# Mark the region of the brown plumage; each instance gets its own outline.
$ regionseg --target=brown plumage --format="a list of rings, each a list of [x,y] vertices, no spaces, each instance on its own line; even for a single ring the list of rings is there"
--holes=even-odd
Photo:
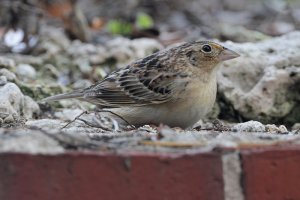
[[[46,98],[45,101],[51,101],[70,98],[75,98],[93,103],[100,106],[104,109],[108,109],[123,117],[132,124],[138,125],[163,123],[172,126],[177,126],[185,128],[191,126],[209,112],[212,107],[215,100],[216,92],[216,78],[217,64],[223,61],[235,58],[240,55],[216,43],[208,41],[199,41],[197,42],[186,43],[176,47],[155,53],[132,63],[126,67],[113,72],[101,81],[87,88],[69,93],[54,96]]]

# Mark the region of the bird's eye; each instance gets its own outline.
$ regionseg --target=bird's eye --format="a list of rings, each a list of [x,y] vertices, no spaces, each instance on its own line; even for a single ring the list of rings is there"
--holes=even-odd
[[[209,45],[203,45],[202,47],[202,51],[206,53],[210,53],[212,50],[211,46]]]

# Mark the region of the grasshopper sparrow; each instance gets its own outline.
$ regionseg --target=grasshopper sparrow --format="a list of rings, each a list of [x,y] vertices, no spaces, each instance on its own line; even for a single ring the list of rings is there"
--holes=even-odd
[[[103,109],[109,110],[126,119],[130,124],[137,125],[152,124],[159,125],[160,123],[175,127],[187,128],[190,127],[207,114],[211,109],[215,101],[217,89],[216,73],[220,62],[238,57],[238,54],[216,43],[208,41],[198,41],[183,44],[179,46],[155,53],[144,58],[133,62],[124,68],[120,69],[109,74],[106,78],[87,88],[66,94],[61,94],[46,98],[45,101],[52,101],[70,98],[75,98],[98,105]]]

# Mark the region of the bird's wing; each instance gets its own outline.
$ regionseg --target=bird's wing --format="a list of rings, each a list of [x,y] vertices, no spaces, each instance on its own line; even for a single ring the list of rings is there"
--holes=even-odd
[[[157,61],[154,55],[147,57],[111,74],[103,80],[92,86],[84,90],[84,94],[82,99],[105,107],[137,106],[152,104],[158,104],[163,103],[175,98],[177,93],[183,90],[186,82],[185,78],[178,78],[178,76],[184,77],[183,76],[182,72],[170,72],[170,70],[166,70],[166,67],[162,66],[160,62]]]

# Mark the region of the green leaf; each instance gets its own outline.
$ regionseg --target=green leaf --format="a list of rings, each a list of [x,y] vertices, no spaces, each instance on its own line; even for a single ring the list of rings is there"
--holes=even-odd
[[[136,26],[141,29],[145,29],[153,27],[154,22],[153,21],[152,17],[145,13],[139,12],[141,13],[138,13],[136,21]]]
[[[115,35],[127,35],[131,34],[133,29],[132,24],[131,24],[127,22],[125,22],[121,20],[110,20],[107,25],[108,26],[106,26],[109,32]]]

